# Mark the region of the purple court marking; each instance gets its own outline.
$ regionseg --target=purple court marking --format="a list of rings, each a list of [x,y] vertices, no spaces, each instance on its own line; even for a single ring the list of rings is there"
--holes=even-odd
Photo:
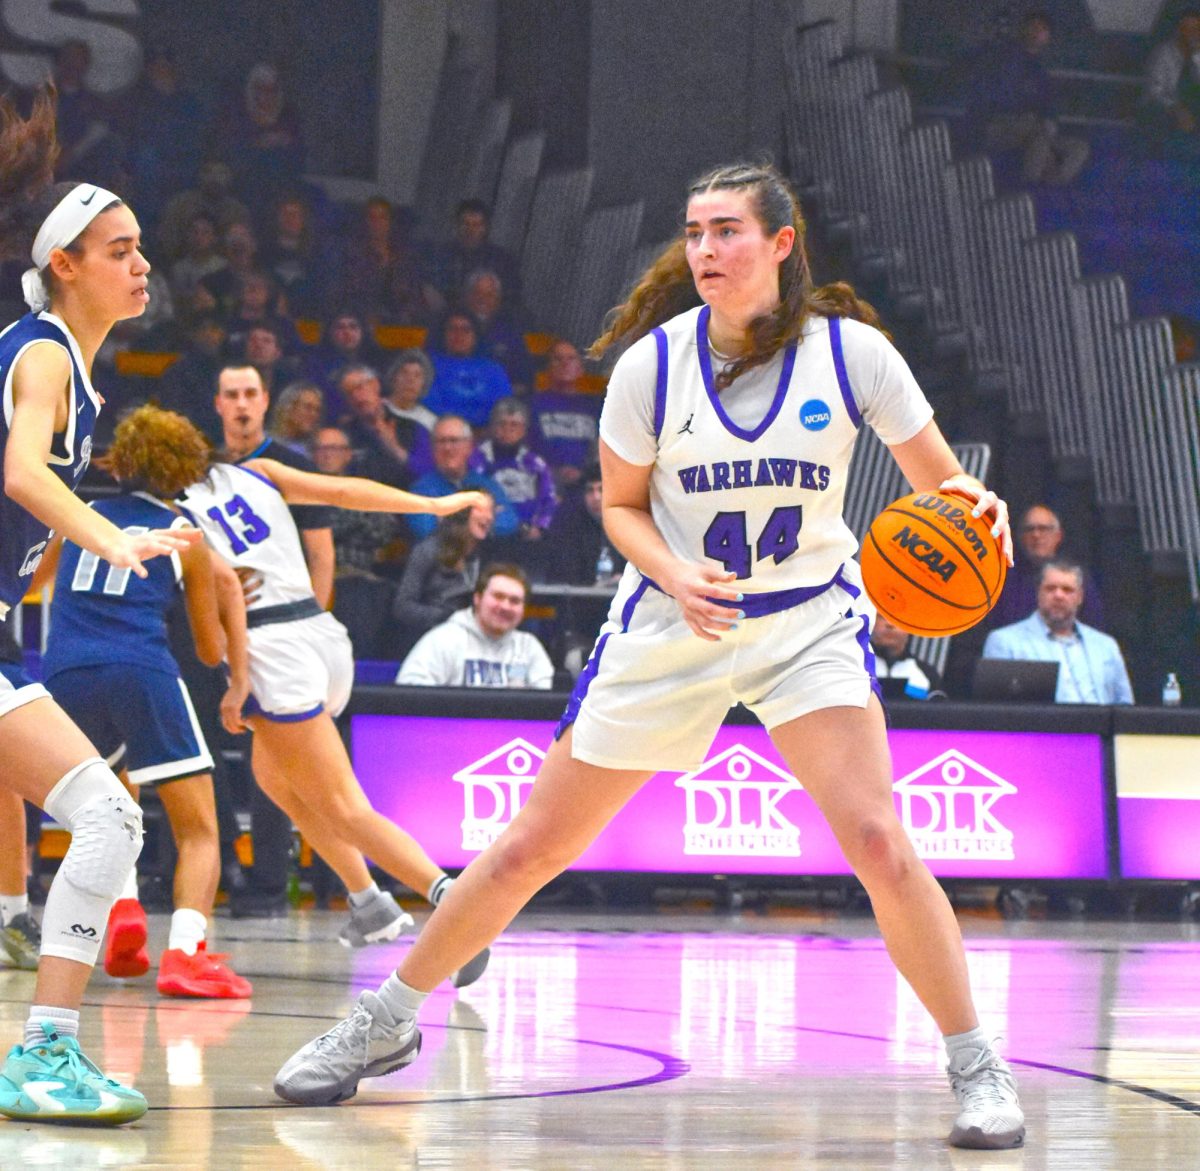
[[[692,1070],[690,1063],[672,1055],[628,1045],[571,1037],[571,1043],[633,1054],[658,1062],[660,1069],[643,1077],[595,1085],[525,1093],[518,1092],[386,1100],[350,1101],[338,1104],[340,1109],[409,1106],[424,1106],[579,1096],[652,1086],[682,1078]],[[150,1106],[148,1112],[212,1112],[262,1110],[329,1109],[325,1107],[300,1106],[280,1101],[267,1103],[202,1106]],[[422,1029],[428,1032],[436,1030],[485,1033],[485,1029],[467,1026],[439,1025]]]

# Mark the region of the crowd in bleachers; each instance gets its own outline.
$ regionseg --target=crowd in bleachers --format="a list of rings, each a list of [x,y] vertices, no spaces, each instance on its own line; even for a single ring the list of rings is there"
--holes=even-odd
[[[328,474],[365,476],[430,496],[481,486],[495,503],[471,518],[453,518],[435,531],[435,518],[347,514],[332,516],[336,610],[352,632],[358,657],[398,659],[432,626],[468,606],[479,570],[490,560],[512,561],[531,579],[593,584],[596,569],[550,557],[546,538],[561,508],[574,512],[584,466],[595,457],[601,386],[571,342],[531,331],[522,308],[518,262],[489,239],[489,207],[476,199],[462,200],[450,225],[420,225],[382,196],[340,207],[304,178],[305,147],[284,80],[272,65],[256,64],[228,101],[214,103],[182,87],[170,51],[151,47],[140,83],[117,105],[86,90],[87,46],[64,44],[56,59],[63,175],[102,182],[128,199],[143,228],[143,249],[152,264],[149,311],[117,327],[99,356],[92,380],[109,402],[97,439],[102,447],[124,408],[151,398],[190,417],[229,458],[247,458],[215,401],[219,371],[232,364],[255,369],[269,404],[263,434]]]

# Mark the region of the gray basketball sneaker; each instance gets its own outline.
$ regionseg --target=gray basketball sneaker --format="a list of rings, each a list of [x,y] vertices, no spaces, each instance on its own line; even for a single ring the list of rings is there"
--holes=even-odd
[[[0,929],[0,947],[15,967],[26,970],[37,970],[41,939],[40,926],[30,913],[23,913],[15,916]]]
[[[384,1025],[390,1017],[376,993],[363,991],[351,1015],[303,1047],[281,1067],[274,1081],[275,1093],[285,1100],[303,1105],[332,1105],[354,1097],[361,1078],[381,1076],[410,1064],[420,1053],[421,1035],[412,1019],[399,1025]]]
[[[1008,1065],[989,1048],[960,1054],[958,1064],[947,1066],[948,1078],[961,1108],[948,1140],[951,1146],[974,1149],[1006,1149],[1023,1145],[1025,1133],[1024,1116],[1019,1104],[1015,1081]]]
[[[363,907],[350,906],[350,919],[339,934],[339,941],[344,947],[361,948],[369,944],[393,941],[405,930],[414,926],[413,918],[400,907],[389,892],[381,892]]]
[[[463,988],[477,981],[484,973],[490,961],[490,949],[486,948],[451,975],[450,982],[456,988]]]

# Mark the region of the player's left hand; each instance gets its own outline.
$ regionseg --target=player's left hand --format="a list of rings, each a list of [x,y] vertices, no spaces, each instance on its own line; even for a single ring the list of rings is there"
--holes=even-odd
[[[264,582],[263,574],[256,569],[242,566],[234,569],[242,588],[245,605],[249,607],[260,598]]]
[[[988,513],[994,519],[990,534],[1000,542],[1003,555],[1010,567],[1014,564],[1013,548],[1008,505],[996,493],[984,487],[981,482],[966,474],[955,474],[939,484],[939,491],[960,496],[972,504],[972,516],[978,518]]]
[[[243,708],[250,692],[248,681],[235,681],[231,680],[219,706],[219,714],[222,725],[233,736],[251,729],[242,716]]]

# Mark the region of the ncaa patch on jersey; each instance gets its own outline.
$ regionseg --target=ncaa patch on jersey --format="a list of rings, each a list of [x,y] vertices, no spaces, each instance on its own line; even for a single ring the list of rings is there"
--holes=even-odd
[[[827,427],[832,420],[831,412],[826,402],[819,399],[809,399],[802,404],[799,410],[801,425],[809,431],[820,431]]]

